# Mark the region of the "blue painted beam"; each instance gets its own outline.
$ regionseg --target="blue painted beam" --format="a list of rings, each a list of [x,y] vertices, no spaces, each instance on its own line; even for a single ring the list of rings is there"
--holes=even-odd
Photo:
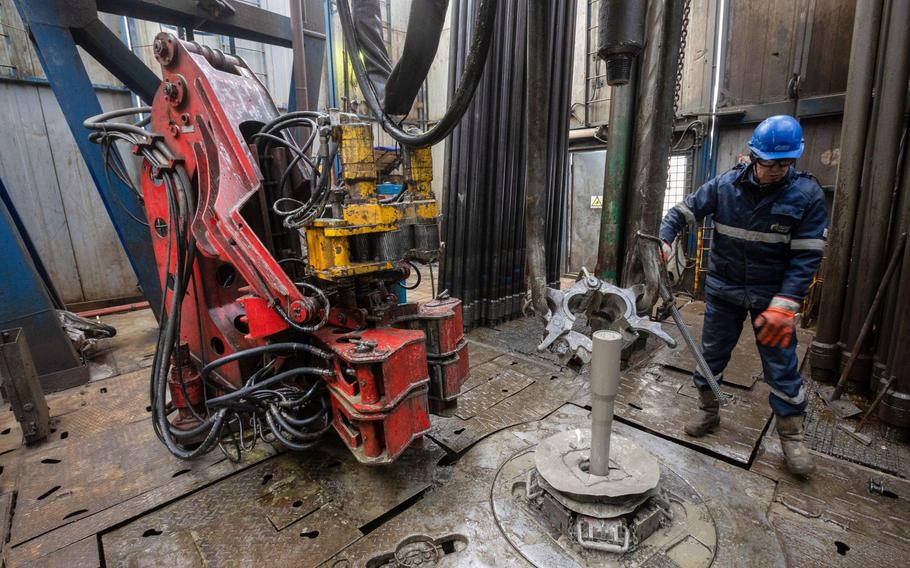
[[[147,104],[151,105],[155,94],[162,82],[149,67],[122,43],[120,39],[98,19],[83,27],[72,29],[75,41]]]
[[[7,199],[0,199],[0,256],[3,260],[0,264],[0,330],[22,328],[27,338],[35,367],[46,393],[86,382],[88,378],[88,369],[82,365],[68,337],[64,332],[58,319],[54,302],[29,254],[26,239],[17,227],[15,209],[8,207]],[[0,180],[0,195],[6,195],[6,190]]]
[[[102,109],[76,47],[76,43],[68,26],[66,9],[54,10],[50,3],[15,0],[16,7],[29,30],[45,73],[88,169],[138,280],[138,287],[149,302],[154,312],[159,313],[162,298],[160,282],[148,227],[137,222],[133,217],[141,219],[146,217],[134,193],[113,175],[109,185],[106,179],[102,155],[99,146],[89,141],[88,132],[82,124],[85,119],[101,113]],[[58,15],[61,21],[53,23]]]

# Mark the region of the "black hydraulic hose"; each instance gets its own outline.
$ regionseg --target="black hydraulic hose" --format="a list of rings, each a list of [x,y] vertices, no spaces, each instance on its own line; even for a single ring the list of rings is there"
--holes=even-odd
[[[209,406],[216,406],[223,403],[233,401],[247,396],[253,394],[257,391],[290,378],[302,375],[318,375],[325,376],[334,375],[333,371],[324,368],[306,367],[299,367],[278,374],[268,378],[259,383],[245,387],[221,396],[209,399],[206,403]]]
[[[400,283],[401,287],[407,290],[412,290],[417,289],[420,285],[422,280],[422,276],[420,271],[418,267],[411,261],[405,261],[405,263],[411,266],[416,274],[417,281],[412,285],[408,286],[403,283]]]
[[[305,418],[297,418],[291,417],[282,412],[282,416],[285,421],[298,428],[307,426],[326,413],[328,409],[324,396],[316,400],[320,403],[320,409],[312,415]],[[277,405],[279,409],[285,408],[280,401]]]
[[[319,430],[312,432],[304,432],[299,430],[286,421],[275,404],[269,406],[268,412],[276,421],[281,428],[295,438],[304,441],[311,441],[317,439],[323,435],[331,428],[331,424],[327,419],[325,425]],[[326,416],[324,412],[321,416]]]
[[[214,414],[193,428],[186,430],[179,430],[170,426],[169,430],[172,435],[178,438],[190,438],[195,437],[211,428],[217,419],[217,414]]]
[[[266,412],[265,417],[269,427],[272,433],[280,443],[291,450],[302,451],[311,449],[321,442],[317,440],[302,444],[296,443],[286,438],[281,432],[275,420],[270,412]],[[326,429],[331,426],[331,422]]]
[[[286,343],[278,343],[255,347],[236,352],[221,358],[214,360],[203,367],[200,373],[203,381],[206,381],[211,372],[215,369],[229,363],[250,357],[266,353],[279,352],[290,352],[294,354],[306,352],[324,359],[330,359],[333,355],[328,352],[311,345],[294,342],[288,342]]]
[[[337,0],[337,4],[346,47],[351,54],[350,61],[367,105],[379,121],[383,129],[393,138],[402,144],[411,147],[426,147],[437,143],[449,135],[466,111],[472,99],[480,80],[490,50],[497,5],[496,0],[480,0],[474,22],[474,37],[466,59],[463,73],[450,105],[442,119],[431,130],[418,134],[412,134],[403,130],[386,115],[369,78],[363,63],[358,55],[361,51],[355,32],[353,20],[348,0]]]
[[[322,384],[316,381],[303,395],[295,396],[293,400],[286,400],[278,402],[278,406],[282,408],[298,408],[301,404],[306,403],[310,400],[315,393],[318,387]]]

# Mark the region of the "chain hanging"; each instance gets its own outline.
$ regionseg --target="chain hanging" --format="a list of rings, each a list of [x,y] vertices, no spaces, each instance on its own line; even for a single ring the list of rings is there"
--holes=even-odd
[[[678,114],[681,95],[681,87],[683,72],[685,51],[687,42],[688,29],[691,6],[691,0],[685,0],[680,43],[676,75],[673,106],[674,114],[674,119]]]

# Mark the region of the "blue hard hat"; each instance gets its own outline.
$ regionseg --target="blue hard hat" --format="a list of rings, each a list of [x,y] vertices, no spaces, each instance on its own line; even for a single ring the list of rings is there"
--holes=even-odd
[[[753,153],[761,159],[771,160],[775,159],[798,158],[803,154],[804,144],[802,129],[799,123],[794,117],[787,115],[777,115],[768,118],[761,122],[755,129],[748,146]]]

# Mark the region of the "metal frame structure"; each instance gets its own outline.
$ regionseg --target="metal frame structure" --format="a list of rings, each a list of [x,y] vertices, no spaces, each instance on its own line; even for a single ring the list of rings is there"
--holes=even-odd
[[[0,331],[21,327],[30,343],[36,372],[44,392],[52,392],[85,383],[89,377],[88,368],[83,365],[70,340],[62,328],[56,310],[64,307],[16,211],[4,185],[0,180],[0,253],[4,261],[0,264]]]
[[[98,11],[163,23],[295,49],[295,65],[306,79],[304,87],[297,90],[293,79],[288,107],[295,108],[295,93],[306,97],[309,108],[317,107],[318,88],[325,49],[326,2],[322,0],[292,0],[292,12],[301,24],[293,27],[291,18],[242,3],[210,2],[209,8],[191,0],[51,0],[40,2],[13,0],[30,34],[45,73],[138,280],[139,287],[156,313],[160,311],[162,294],[149,234],[144,226],[135,222],[133,217],[143,217],[141,206],[133,192],[118,180],[106,181],[102,156],[98,146],[90,142],[82,123],[87,118],[101,113],[101,106],[76,47],[84,49],[146,103],[150,104],[160,84],[159,78],[109,29],[98,19]],[[293,29],[301,30],[295,39]]]

